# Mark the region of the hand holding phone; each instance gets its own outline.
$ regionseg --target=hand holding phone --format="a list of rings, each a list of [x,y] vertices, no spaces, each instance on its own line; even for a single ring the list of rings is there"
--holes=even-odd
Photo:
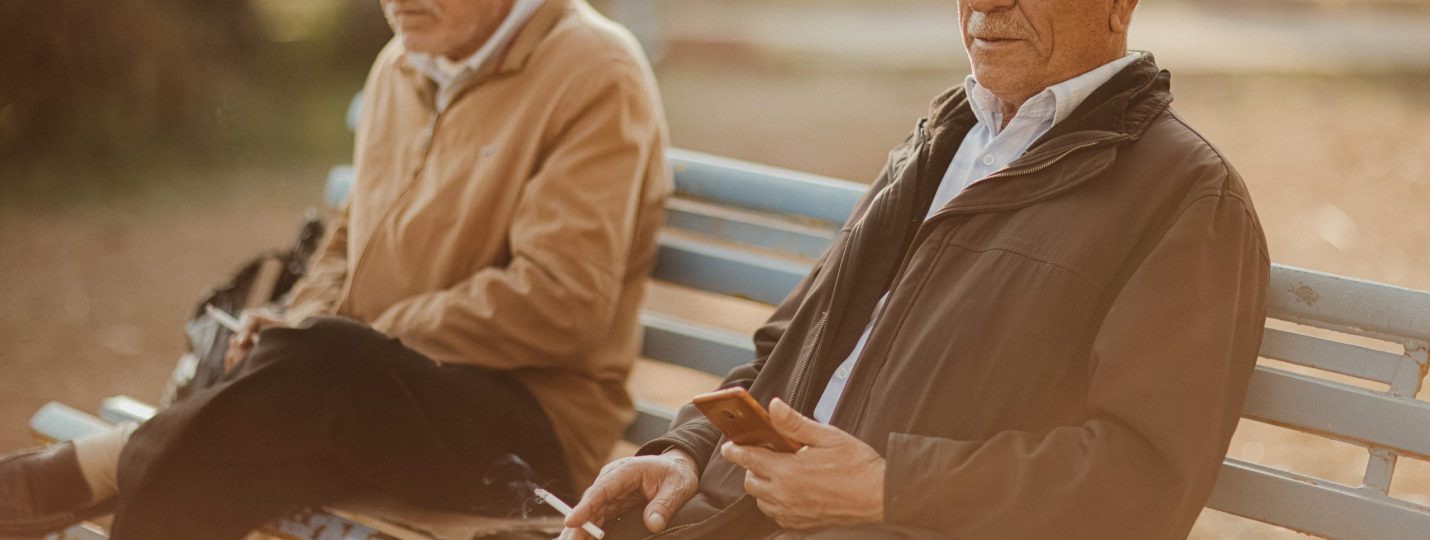
[[[693,398],[694,405],[719,429],[733,442],[740,445],[757,446],[779,452],[795,452],[803,446],[791,440],[779,433],[772,424],[767,412],[745,389],[736,387],[698,395]]]

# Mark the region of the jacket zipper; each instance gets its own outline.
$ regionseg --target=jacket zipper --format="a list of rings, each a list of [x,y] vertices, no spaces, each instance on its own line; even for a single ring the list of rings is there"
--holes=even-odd
[[[803,356],[798,365],[795,378],[789,391],[786,395],[786,402],[802,413],[805,405],[801,402],[804,378],[818,351],[831,310],[826,309],[816,327],[813,342],[808,352]],[[919,166],[921,162],[918,155],[927,140],[927,130],[928,118],[921,118],[916,127],[914,144],[911,150],[909,166]],[[832,294],[838,294],[839,279],[842,275],[848,253],[847,249],[841,256],[834,280],[831,288]],[[891,182],[895,181],[894,174],[889,176]]]
[[[823,314],[819,322],[816,327],[812,345],[808,352],[803,356],[798,366],[792,387],[786,397],[787,402],[793,405],[797,405],[795,399],[801,386],[814,354],[822,339],[823,333],[830,313],[827,309]]]
[[[436,130],[442,117],[442,112],[434,110],[422,132],[422,138],[419,142],[421,157],[409,177],[407,183],[387,207],[375,223],[382,223],[403,202],[426,168]],[[332,315],[340,312],[349,302],[351,292],[364,266],[373,235],[369,235],[355,261],[351,272],[345,281],[345,286],[339,298],[334,304]]]
[[[990,179],[1028,174],[1039,172],[1048,168],[1067,156],[1077,151],[1094,146],[1102,144],[1109,139],[1099,139],[1080,144],[1069,149],[1049,160],[1037,166],[1025,169],[1001,171],[985,177],[978,182]]]

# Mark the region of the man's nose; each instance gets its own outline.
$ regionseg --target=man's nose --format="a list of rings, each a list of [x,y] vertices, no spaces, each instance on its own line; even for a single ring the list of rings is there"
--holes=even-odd
[[[991,12],[1001,10],[1008,9],[1016,5],[1019,0],[965,0],[966,3],[972,10],[982,12]]]

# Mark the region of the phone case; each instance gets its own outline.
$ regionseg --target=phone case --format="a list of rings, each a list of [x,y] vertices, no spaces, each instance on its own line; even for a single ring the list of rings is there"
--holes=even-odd
[[[757,446],[780,452],[795,452],[802,446],[779,434],[774,428],[765,409],[743,388],[730,388],[696,396],[692,401],[702,413],[733,442],[742,445]]]

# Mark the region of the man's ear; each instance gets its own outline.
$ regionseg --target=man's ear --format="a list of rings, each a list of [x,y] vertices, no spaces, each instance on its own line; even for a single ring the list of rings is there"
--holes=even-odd
[[[1109,11],[1109,28],[1114,34],[1121,35],[1126,35],[1129,27],[1132,14],[1138,4],[1138,0],[1111,0],[1111,8]]]

